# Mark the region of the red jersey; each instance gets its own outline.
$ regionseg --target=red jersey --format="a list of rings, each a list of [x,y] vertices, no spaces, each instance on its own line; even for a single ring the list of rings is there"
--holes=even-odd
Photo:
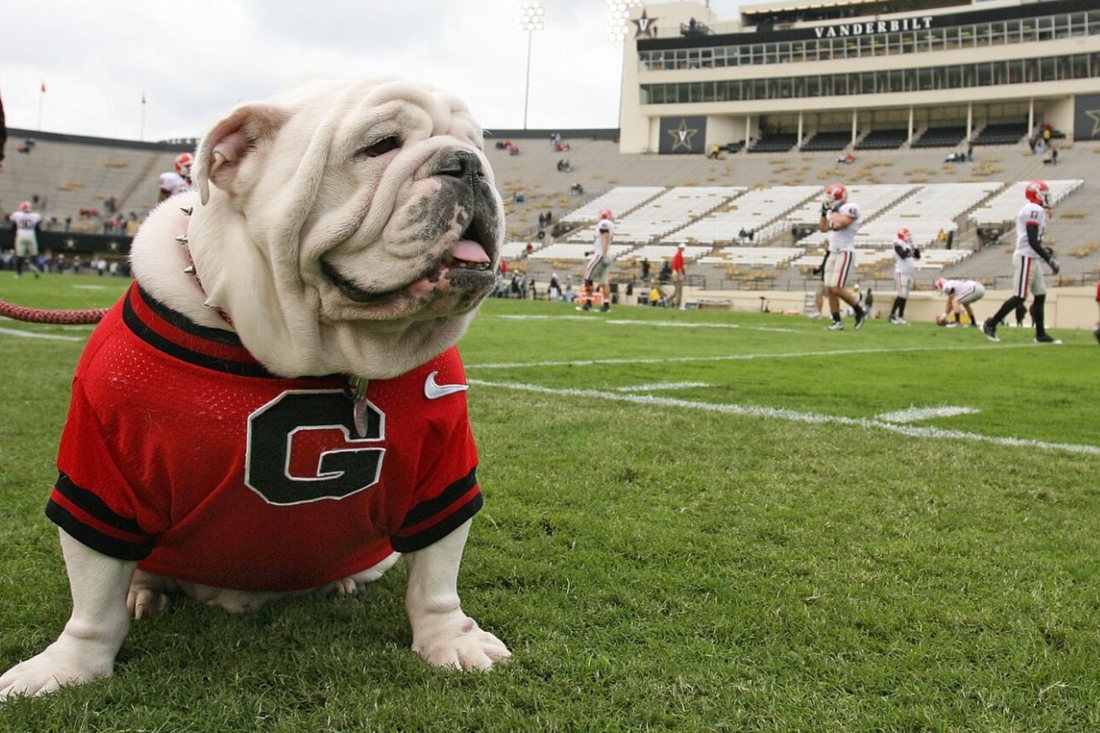
[[[1098,282],[1097,293],[1096,298],[1097,302],[1100,302],[1100,282]]]
[[[672,272],[684,272],[684,263],[683,252],[678,249],[674,256],[672,262]]]
[[[483,504],[475,472],[478,457],[468,422],[464,370],[456,347],[395,379],[370,381],[358,423],[340,377],[286,379],[269,374],[229,332],[199,326],[154,300],[135,284],[94,331],[73,379],[71,404],[58,455],[59,477],[47,506],[47,516],[84,545],[116,558],[138,561],[144,570],[186,581],[241,590],[294,590],[316,587],[370,568],[394,551],[411,552],[438,541],[474,515]]]

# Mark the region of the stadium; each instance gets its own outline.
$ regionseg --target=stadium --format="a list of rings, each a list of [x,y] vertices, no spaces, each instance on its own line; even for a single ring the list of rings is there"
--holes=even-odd
[[[0,677],[0,730],[70,730],[97,719],[96,729],[483,730],[1097,730],[1096,630],[1100,373],[1100,2],[1051,0],[776,3],[737,6],[736,17],[722,17],[706,3],[597,2],[622,50],[617,125],[605,127],[485,127],[484,150],[506,218],[491,291],[459,344],[461,377],[439,366],[417,390],[441,402],[466,386],[483,508],[473,520],[458,582],[465,610],[512,651],[489,675],[442,672],[419,660],[406,617],[406,563],[348,594],[303,596],[232,615],[212,602],[175,597],[162,614],[133,622],[109,677],[27,699],[15,688],[23,677]],[[8,127],[0,183],[0,214],[36,211],[36,257],[18,256],[19,219],[0,231],[0,302],[0,340],[7,384],[0,405],[0,599],[0,674],[36,656],[55,639],[72,610],[55,504],[118,540],[142,508],[94,503],[67,485],[58,443],[76,415],[74,375],[96,326],[71,314],[22,320],[30,312],[125,308],[118,320],[152,347],[180,329],[194,336],[248,326],[205,271],[209,255],[188,250],[186,218],[202,204],[189,183],[209,174],[214,202],[234,181],[201,171],[203,135],[148,141],[23,127]],[[194,323],[134,294],[131,252],[168,207],[181,224],[187,271],[217,315]],[[185,383],[200,362],[184,363],[174,380],[126,363],[107,382],[133,396],[133,428],[95,427],[118,451],[174,433],[185,447],[206,445],[197,430],[145,407],[144,391],[195,404],[196,421],[209,418],[211,385]],[[860,212],[847,288],[858,286],[833,333],[821,291],[837,183]],[[1036,250],[1044,250],[1045,309],[1006,313],[992,344],[981,327],[1019,292],[1020,210],[1038,200],[1048,212]],[[383,415],[374,440],[401,461],[401,419],[372,392],[405,376],[365,380],[356,402]],[[333,479],[323,450],[313,465],[291,450],[295,434],[288,433],[282,472],[290,482]],[[208,344],[204,356],[244,373],[268,354],[242,338],[254,355]],[[902,319],[897,319],[899,232],[916,258]],[[970,282],[981,294],[949,318],[945,286]],[[223,445],[179,462],[185,476],[198,475]],[[604,240],[608,286],[607,302],[591,272]],[[432,175],[465,180],[468,170],[452,160]],[[325,547],[324,531],[296,538],[302,549]],[[248,466],[252,469],[252,422],[278,399],[248,416]],[[162,345],[173,370],[189,357]],[[355,448],[357,421],[338,440]]]

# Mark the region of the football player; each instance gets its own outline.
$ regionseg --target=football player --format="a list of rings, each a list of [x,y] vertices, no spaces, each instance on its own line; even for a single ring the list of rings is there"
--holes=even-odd
[[[843,330],[840,314],[839,300],[843,300],[853,309],[855,316],[854,329],[859,330],[863,325],[866,315],[854,296],[845,289],[849,275],[855,267],[855,252],[854,237],[864,222],[858,204],[849,201],[847,188],[841,184],[833,184],[827,187],[822,205],[818,231],[829,233],[826,249],[828,256],[823,263],[825,270],[825,284],[833,321],[827,329],[835,331]]]
[[[594,250],[588,263],[584,277],[587,291],[587,298],[579,310],[590,311],[592,303],[591,294],[596,286],[600,287],[604,299],[601,312],[610,312],[610,299],[609,276],[611,264],[610,247],[614,231],[613,214],[609,209],[601,209],[599,213],[599,220],[596,227]]]
[[[935,280],[935,289],[947,295],[947,304],[945,313],[948,317],[947,327],[957,328],[960,324],[961,309],[965,308],[970,320],[971,327],[977,328],[977,321],[970,304],[984,298],[985,290],[983,285],[971,280],[946,280],[942,277]]]
[[[1035,343],[1050,344],[1061,344],[1060,340],[1051,337],[1045,332],[1044,315],[1046,291],[1042,271],[1038,263],[1039,258],[1047,263],[1056,276],[1060,271],[1060,265],[1049,250],[1043,247],[1042,241],[1047,221],[1052,209],[1049,187],[1045,181],[1035,180],[1028,185],[1025,192],[1027,202],[1019,212],[1016,223],[1017,235],[1017,247],[1013,259],[1015,268],[1014,281],[1014,295],[1006,301],[993,317],[985,321],[982,327],[984,333],[992,341],[1000,341],[995,332],[997,325],[1019,306],[1025,303],[1029,294],[1035,296],[1030,311],[1036,331]]]
[[[9,215],[9,219],[14,223],[16,232],[15,237],[15,261],[16,277],[21,277],[24,266],[29,267],[36,279],[40,277],[40,272],[36,264],[38,253],[38,247],[36,235],[36,229],[42,221],[41,215],[33,210],[31,203],[27,201],[22,201],[18,210]]]
[[[907,325],[904,315],[906,305],[914,280],[914,262],[920,259],[921,255],[919,248],[913,245],[911,230],[906,227],[899,230],[893,245],[895,260],[895,278],[897,286],[897,294],[891,310],[889,322],[899,325]]]
[[[1098,319],[1097,329],[1093,332],[1099,344],[1100,342],[1100,319]],[[1100,309],[1100,283],[1098,283],[1096,298],[1098,309]]]
[[[159,177],[159,186],[160,192],[159,201],[163,201],[174,194],[193,189],[191,178],[191,168],[193,161],[193,156],[189,153],[180,153],[173,162],[175,170],[162,173]]]

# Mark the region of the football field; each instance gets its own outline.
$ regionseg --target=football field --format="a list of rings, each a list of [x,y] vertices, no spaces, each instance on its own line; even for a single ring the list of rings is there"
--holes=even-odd
[[[862,331],[826,332],[823,322],[779,315],[619,307],[609,314],[580,314],[571,305],[489,300],[462,343],[485,507],[475,519],[459,582],[465,611],[511,646],[513,663],[487,675],[434,671],[411,652],[401,564],[357,597],[312,597],[276,603],[244,617],[178,599],[165,615],[134,624],[111,679],[0,708],[0,730],[115,731],[572,731],[577,730],[800,731],[1100,731],[1100,350],[1090,332],[1053,332],[1063,346],[1035,346],[1031,329],[1002,328],[996,345],[976,330],[870,321]],[[69,380],[90,329],[0,322],[0,558],[0,672],[45,648],[63,627],[71,603],[54,527],[43,514],[68,401]],[[129,283],[108,278],[57,276],[16,281],[0,272],[0,298],[24,305],[69,308],[110,305]]]

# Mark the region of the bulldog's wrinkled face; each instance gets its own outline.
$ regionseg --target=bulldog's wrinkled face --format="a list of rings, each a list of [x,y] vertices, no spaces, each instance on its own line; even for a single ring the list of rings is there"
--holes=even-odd
[[[502,238],[503,208],[492,179],[492,173],[482,153],[480,135],[468,137],[459,129],[440,130],[429,111],[406,99],[360,109],[364,114],[341,125],[327,165],[324,183],[301,232],[302,269],[319,291],[324,316],[332,320],[422,320],[463,314],[475,308],[494,286]]]

